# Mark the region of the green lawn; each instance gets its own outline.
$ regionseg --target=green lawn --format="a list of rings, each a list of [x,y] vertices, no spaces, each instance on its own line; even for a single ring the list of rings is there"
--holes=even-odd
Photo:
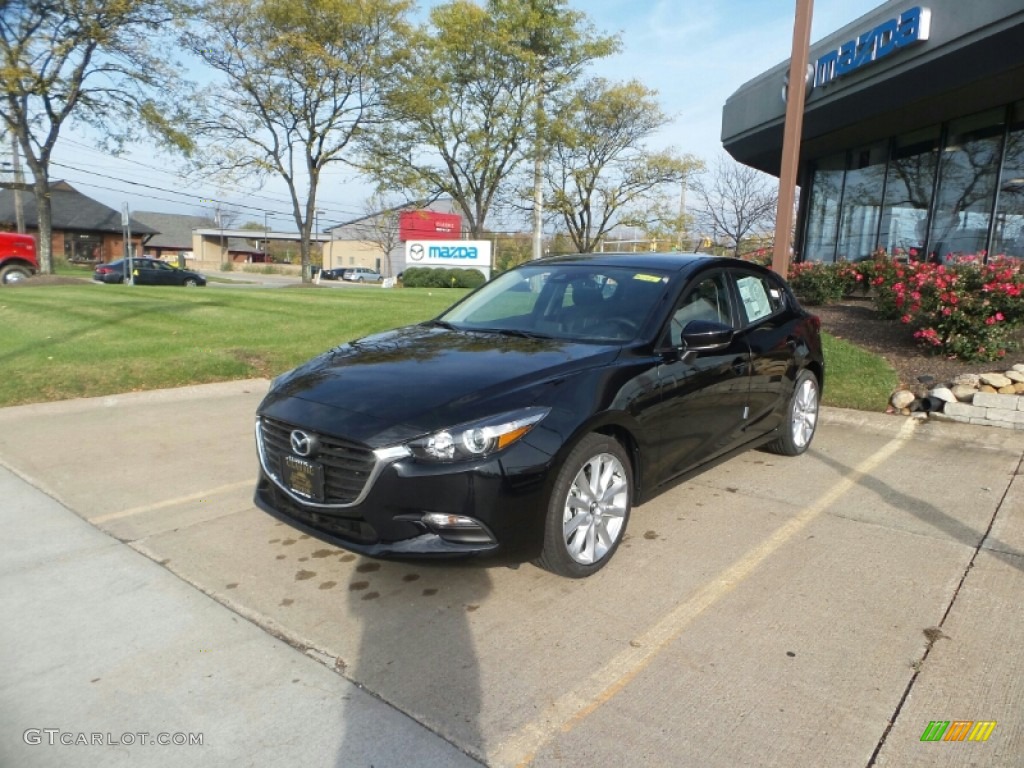
[[[353,288],[334,290],[326,288],[262,289],[139,287],[85,283],[80,285],[20,286],[0,290],[0,406],[116,393],[251,377],[273,376],[335,345],[373,332],[428,319],[465,294],[466,290]]]
[[[891,394],[898,384],[898,375],[883,359],[852,344],[823,333],[823,342],[826,367],[823,403],[827,405],[861,410],[876,411],[884,410]]]
[[[83,281],[82,285],[19,286],[0,290],[0,406],[91,396],[252,377],[271,377],[335,345],[373,332],[428,319],[467,293],[459,289],[409,289],[296,287],[287,289],[204,288],[198,289],[102,285]],[[881,411],[896,383],[896,374],[880,358],[825,334],[827,369],[824,401],[827,405]]]

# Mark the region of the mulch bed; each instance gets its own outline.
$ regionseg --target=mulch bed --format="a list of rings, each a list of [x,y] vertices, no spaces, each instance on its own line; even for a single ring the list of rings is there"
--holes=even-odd
[[[967,362],[930,353],[916,342],[909,327],[896,320],[889,320],[880,316],[869,299],[850,299],[834,304],[806,308],[821,318],[823,330],[836,337],[863,348],[884,358],[896,371],[903,385],[912,386],[918,383],[920,376],[932,376],[937,384],[949,383],[956,375],[963,373],[978,373],[1007,370],[1015,363],[1024,362],[1024,347],[1018,346],[1018,350],[1009,352],[1004,360],[995,362]]]

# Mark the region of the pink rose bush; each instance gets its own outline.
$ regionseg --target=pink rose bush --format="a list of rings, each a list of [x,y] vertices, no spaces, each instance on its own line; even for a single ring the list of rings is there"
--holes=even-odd
[[[1024,324],[1024,262],[995,256],[986,263],[983,254],[959,256],[947,264],[895,260],[882,255],[869,262],[825,264],[796,264],[791,268],[790,281],[799,296],[810,287],[809,303],[826,303],[851,294],[862,286],[871,286],[876,307],[885,317],[908,326],[916,340],[925,347],[938,353],[966,360],[999,360],[1012,346],[1013,333]]]

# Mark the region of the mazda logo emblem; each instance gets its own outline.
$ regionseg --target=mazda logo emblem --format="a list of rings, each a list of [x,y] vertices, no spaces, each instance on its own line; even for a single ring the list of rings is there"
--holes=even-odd
[[[318,446],[318,442],[316,437],[300,430],[293,430],[290,435],[290,444],[293,451],[297,455],[306,457],[314,454]]]
[[[423,259],[424,255],[424,245],[417,243],[410,246],[409,251],[409,255],[412,260],[418,261]]]

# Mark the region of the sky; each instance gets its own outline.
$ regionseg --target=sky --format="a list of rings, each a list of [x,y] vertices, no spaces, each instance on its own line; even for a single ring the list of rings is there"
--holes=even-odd
[[[722,108],[727,98],[744,83],[790,57],[796,0],[570,0],[571,6],[585,12],[598,31],[621,36],[621,52],[595,64],[591,74],[617,81],[636,79],[657,91],[662,108],[672,121],[647,142],[652,149],[672,148],[698,157],[710,164],[723,153],[720,140]],[[272,230],[295,231],[284,184],[269,181],[262,189],[249,185],[222,188],[190,185],[174,172],[175,158],[159,156],[152,147],[137,147],[117,158],[98,150],[84,134],[66,128],[54,155],[51,179],[65,179],[81,192],[119,210],[128,202],[130,210],[212,215],[215,204],[236,212],[236,223],[266,220]],[[320,229],[364,215],[371,188],[354,173],[337,164],[325,171],[318,197]],[[814,4],[811,38],[812,44],[881,5],[883,0],[817,0]],[[437,3],[421,1],[421,9]]]

